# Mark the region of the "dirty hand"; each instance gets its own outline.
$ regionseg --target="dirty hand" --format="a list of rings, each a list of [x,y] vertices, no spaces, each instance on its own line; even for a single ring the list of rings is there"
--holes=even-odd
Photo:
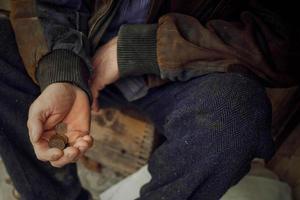
[[[107,43],[101,47],[99,49],[95,54],[92,60],[92,62],[94,69],[94,73],[90,81],[90,87],[93,97],[93,103],[92,108],[95,112],[99,110],[97,99],[99,95],[99,91],[103,89],[106,86],[116,81],[119,77],[119,72],[117,58],[117,37],[115,37]]]
[[[89,134],[90,124],[90,107],[88,98],[85,92],[79,88],[69,83],[55,83],[48,86],[34,102],[30,106],[27,124],[30,138],[32,144],[37,158],[42,161],[50,161],[51,165],[55,167],[62,167],[69,163],[74,162],[92,146],[92,139]],[[55,126],[63,121],[67,126],[67,135],[70,146],[64,149],[63,151],[56,148],[49,148],[48,141],[55,133]]]

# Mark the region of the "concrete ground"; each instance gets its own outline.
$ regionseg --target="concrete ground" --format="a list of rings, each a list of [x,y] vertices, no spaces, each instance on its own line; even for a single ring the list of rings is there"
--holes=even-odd
[[[94,172],[85,168],[79,161],[78,166],[78,174],[81,180],[83,187],[84,187],[90,191],[93,196],[94,200],[99,200],[99,195],[107,189],[120,181],[125,177],[118,173],[117,173],[110,169],[105,167],[102,167],[101,173],[97,172]]]
[[[15,199],[12,194],[14,189],[13,185],[12,184],[8,174],[7,173],[1,158],[0,159],[0,200],[13,200]]]
[[[95,200],[99,200],[99,195],[105,190],[114,184],[118,182],[124,178],[123,176],[107,168],[103,167],[101,173],[91,171],[87,169],[80,163],[78,163],[78,173],[82,183],[84,187],[88,189],[92,194]],[[12,182],[9,176],[1,159],[0,157],[0,200],[13,200],[17,199],[13,196],[14,188]]]

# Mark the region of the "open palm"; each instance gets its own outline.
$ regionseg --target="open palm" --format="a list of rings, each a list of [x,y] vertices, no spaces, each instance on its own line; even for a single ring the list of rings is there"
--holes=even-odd
[[[38,160],[49,161],[54,167],[61,167],[68,163],[75,162],[92,144],[92,139],[89,135],[90,123],[90,107],[88,98],[85,92],[79,88],[69,83],[54,83],[47,87],[38,98],[34,101],[29,110],[28,125],[30,138],[37,156]],[[62,151],[56,148],[49,148],[48,141],[55,133],[55,126],[63,121],[67,125],[67,135],[70,146]]]

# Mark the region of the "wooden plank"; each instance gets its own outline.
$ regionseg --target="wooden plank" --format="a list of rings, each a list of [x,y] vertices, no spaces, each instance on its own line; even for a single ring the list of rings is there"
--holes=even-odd
[[[274,89],[268,89],[267,92],[272,104],[272,134],[275,140],[280,137],[280,135],[283,131],[284,130],[286,125],[293,116],[299,107],[300,105],[299,103],[300,99],[300,88],[298,87],[290,87],[292,88]]]
[[[123,175],[128,175],[135,172],[137,170],[142,166],[146,164],[154,147],[154,126],[149,122],[126,115],[118,110],[112,109],[104,109],[99,112],[92,114],[91,134],[94,138],[94,146],[87,154],[88,157],[99,162],[103,165],[111,168]]]

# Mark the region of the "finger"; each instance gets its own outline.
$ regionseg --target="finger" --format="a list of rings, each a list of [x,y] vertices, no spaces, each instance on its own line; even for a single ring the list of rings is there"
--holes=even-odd
[[[92,78],[90,86],[93,98],[92,110],[98,112],[99,110],[98,100],[99,96],[99,91],[103,89],[104,88],[102,80],[102,78],[97,77],[93,77],[93,80]]]
[[[41,136],[41,138],[47,140],[49,143],[50,138],[54,136],[56,133],[54,130],[50,130],[50,131],[43,132]]]
[[[37,117],[31,117],[33,118],[29,119],[28,123],[29,135],[31,142],[34,143],[38,141],[42,134],[43,130],[43,124],[41,120]]]
[[[42,138],[39,141],[33,144],[34,150],[38,160],[45,161],[54,161],[59,159],[63,156],[63,152],[60,150],[56,148],[49,148],[48,143],[48,141]]]
[[[74,159],[72,163],[76,163],[85,155],[81,155],[81,154],[75,159]]]
[[[67,164],[74,162],[80,154],[80,152],[77,148],[73,147],[66,147],[68,148],[64,149],[64,155],[58,160],[50,162],[52,166],[60,168]]]
[[[47,116],[43,116],[43,111],[39,103],[36,103],[36,100],[31,106],[29,110],[27,125],[29,132],[29,136],[32,143],[37,142],[41,136],[41,135],[43,131],[43,124],[44,120],[43,119]]]
[[[92,147],[93,145],[93,141],[94,141],[92,136],[90,135],[86,135],[81,138],[86,141],[89,145],[89,147]]]
[[[80,155],[82,155],[89,149],[89,145],[85,140],[81,139],[79,139],[74,145],[74,147],[79,149],[80,153]]]
[[[95,88],[92,87],[91,90],[93,98],[92,106],[92,110],[96,112],[100,111],[99,110],[98,100],[99,96],[99,90]]]
[[[100,108],[99,109],[98,99],[96,98],[97,99],[93,99],[92,107],[91,107],[94,112],[99,112]]]
[[[72,130],[74,131],[68,131],[66,134],[67,138],[68,136],[68,141],[71,146],[73,146],[78,138],[80,138],[88,134],[89,133],[83,133],[82,131],[78,131]]]
[[[80,151],[82,156],[90,147],[91,149],[93,142],[93,141],[92,137],[88,135],[85,136],[77,139],[74,145],[74,147],[78,148]]]

